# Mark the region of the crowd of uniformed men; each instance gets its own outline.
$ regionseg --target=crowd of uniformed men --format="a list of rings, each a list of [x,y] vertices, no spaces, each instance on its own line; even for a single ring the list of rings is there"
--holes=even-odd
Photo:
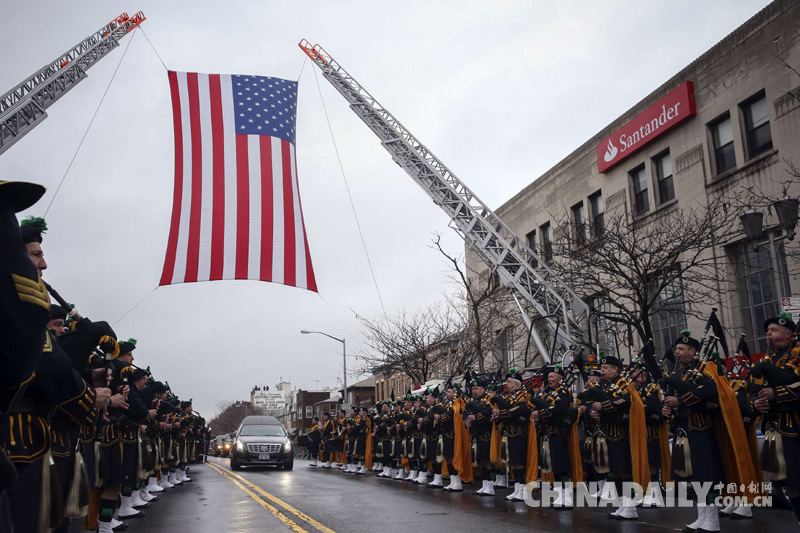
[[[720,531],[720,517],[752,519],[752,505],[774,486],[783,488],[800,521],[800,438],[797,427],[800,410],[800,348],[796,348],[796,327],[790,315],[783,313],[763,324],[770,346],[768,355],[758,365],[737,364],[728,371],[713,351],[712,334],[700,341],[684,330],[673,346],[674,371],[666,375],[647,349],[628,366],[612,355],[591,363],[580,357],[565,367],[552,365],[525,376],[511,368],[503,381],[501,374],[470,375],[415,394],[410,390],[401,398],[379,402],[375,407],[322,413],[308,436],[313,458],[310,466],[339,469],[357,475],[379,470],[378,477],[415,483],[447,491],[464,491],[463,483],[473,482],[476,495],[493,497],[499,487],[508,488],[507,501],[524,501],[526,483],[537,481],[552,483],[551,504],[556,509],[573,509],[576,487],[596,488],[589,498],[617,502],[619,507],[607,516],[616,520],[637,520],[637,507],[660,507],[670,501],[665,490],[676,482],[702,482],[711,488],[702,501],[694,494],[697,519],[683,528],[687,532]],[[754,429],[760,423],[765,436],[763,451],[759,452]],[[636,482],[644,491],[638,496],[625,490],[625,482]],[[572,384],[579,375],[586,386],[578,394]]]
[[[148,507],[164,491],[191,480],[187,475],[187,464],[194,462],[206,451],[208,434],[204,419],[192,412],[192,401],[181,401],[165,382],[156,381],[148,369],[134,364],[135,339],[120,340],[108,323],[83,317],[41,279],[47,266],[42,246],[46,225],[42,218],[28,218],[20,224],[15,214],[34,205],[46,190],[32,183],[0,181],[0,406],[0,533],[67,532],[72,519],[84,521],[84,529],[105,533],[126,529],[125,519],[143,516],[142,508]],[[51,303],[51,296],[67,306]]]
[[[598,481],[597,498],[622,499],[610,518],[629,521],[638,518],[637,506],[658,506],[663,502],[661,488],[671,481],[711,482],[714,488],[697,505],[698,519],[684,528],[687,532],[718,531],[720,514],[743,518],[753,517],[749,505],[718,507],[720,491],[752,500],[763,493],[765,477],[784,489],[800,520],[800,350],[797,346],[797,328],[790,315],[782,314],[764,323],[769,346],[768,355],[743,378],[710,357],[708,345],[683,332],[673,346],[677,361],[671,375],[661,378],[658,365],[638,359],[626,367],[617,357],[603,357],[594,366],[575,359],[567,367],[549,366],[527,377],[511,368],[503,381],[499,374],[473,374],[435,389],[379,403],[376,407],[323,414],[308,436],[316,459],[310,464],[360,474],[379,469],[378,477],[412,482],[449,491],[463,491],[463,483],[481,483],[477,495],[494,496],[497,487],[513,487],[506,499],[523,502],[526,483],[539,480],[555,484],[554,508],[571,509],[576,483]],[[186,466],[206,452],[208,435],[204,420],[193,413],[191,401],[180,401],[164,382],[155,381],[148,370],[133,364],[136,340],[120,341],[108,323],[81,317],[74,308],[53,304],[50,295],[65,303],[41,278],[47,266],[42,248],[43,219],[18,221],[16,214],[36,204],[45,188],[31,183],[0,181],[0,437],[0,533],[68,531],[70,518],[84,518],[84,528],[106,533],[126,527],[121,520],[136,517],[163,491],[190,480]],[[652,489],[639,500],[623,491],[626,480]],[[754,433],[759,423],[766,439],[760,453]],[[578,375],[587,387],[575,395],[573,381]]]

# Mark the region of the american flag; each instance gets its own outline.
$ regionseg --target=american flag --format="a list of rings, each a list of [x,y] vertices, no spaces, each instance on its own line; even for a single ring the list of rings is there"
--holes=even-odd
[[[260,76],[184,73],[170,71],[168,75],[173,107],[175,154],[175,178],[172,219],[165,261],[160,285],[227,279],[249,279],[274,282],[317,291],[301,209],[295,154],[297,83],[284,79]]]

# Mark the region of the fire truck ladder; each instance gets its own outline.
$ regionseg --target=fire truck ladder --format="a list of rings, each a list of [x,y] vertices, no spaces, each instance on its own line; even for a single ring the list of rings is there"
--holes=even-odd
[[[87,77],[86,71],[112,50],[119,46],[119,41],[142,23],[146,18],[141,11],[131,17],[123,13],[11,90],[0,98],[0,155],[47,117],[46,109],[83,79]]]
[[[388,111],[378,102],[319,45],[312,46],[305,38],[298,45],[321,70],[324,77],[344,96],[352,109],[379,138],[396,163],[407,172],[450,217],[452,226],[498,275],[506,287],[521,294],[530,303],[545,322],[555,338],[557,349],[564,353],[573,352],[581,346],[592,347],[588,324],[589,308],[551,269],[462,182]],[[537,340],[529,319],[523,312],[523,318]],[[549,364],[550,358],[546,348],[542,355]],[[587,324],[585,329],[579,324],[583,319]],[[541,353],[544,345],[537,341]]]

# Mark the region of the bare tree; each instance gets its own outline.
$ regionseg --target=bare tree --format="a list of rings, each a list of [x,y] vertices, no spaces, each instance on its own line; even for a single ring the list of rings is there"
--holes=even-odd
[[[415,385],[420,385],[430,378],[435,368],[443,363],[448,362],[453,373],[462,372],[472,365],[471,352],[465,353],[458,350],[454,356],[450,349],[450,340],[458,338],[463,325],[459,316],[447,302],[439,302],[429,307],[411,311],[402,310],[395,317],[383,316],[373,320],[358,316],[366,336],[368,349],[359,354],[363,372],[370,372],[378,368],[385,374],[400,372],[408,376]]]
[[[224,434],[236,431],[241,423],[245,416],[264,414],[260,408],[251,406],[248,402],[237,402],[229,401],[218,401],[216,405],[218,412],[216,416],[210,423],[215,435]]]
[[[462,329],[459,338],[459,348],[464,354],[464,361],[475,361],[480,372],[485,372],[488,358],[490,368],[502,367],[505,363],[498,345],[498,333],[515,326],[519,323],[517,310],[513,308],[513,301],[509,293],[499,282],[499,278],[488,268],[478,272],[466,266],[463,256],[456,256],[448,253],[441,247],[441,236],[437,234],[433,240],[432,245],[447,261],[451,269],[451,283],[457,289],[450,295],[446,296],[449,306],[458,314]]]
[[[697,304],[710,300],[722,289],[717,282],[717,268],[712,248],[727,241],[740,231],[735,222],[735,215],[719,200],[708,207],[690,208],[669,208],[646,219],[635,217],[622,210],[606,213],[602,225],[575,224],[568,216],[554,217],[556,224],[553,268],[572,288],[588,302],[603,302],[593,308],[597,316],[624,331],[629,326],[643,343],[654,336],[652,319],[656,313],[671,310],[667,307],[679,297],[686,307],[679,311],[697,317]]]

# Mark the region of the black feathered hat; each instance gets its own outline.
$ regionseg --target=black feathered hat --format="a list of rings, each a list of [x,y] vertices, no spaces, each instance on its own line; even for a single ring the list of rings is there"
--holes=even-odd
[[[24,244],[37,242],[38,244],[43,242],[42,236],[48,229],[44,218],[29,216],[24,219],[20,225],[20,229]]]
[[[50,320],[56,320],[60,319],[62,320],[66,320],[67,314],[67,310],[59,305],[51,303],[50,314]]]
[[[518,380],[521,384],[523,380],[522,374],[524,373],[519,371],[514,367],[510,367],[508,372],[505,377],[506,380],[511,379]]]
[[[780,313],[776,316],[769,319],[764,322],[764,330],[766,331],[770,324],[777,324],[786,328],[790,330],[794,330],[796,326],[795,322],[793,321],[793,317],[789,313],[784,311]]]
[[[129,338],[129,339],[125,341],[119,342],[119,356],[127,354],[131,352],[136,348],[137,340],[133,338]]]
[[[621,360],[614,356],[605,356],[600,362],[601,366],[603,364],[615,366],[622,370],[623,364]]]
[[[136,367],[133,372],[132,376],[132,380],[135,381],[148,376],[151,374],[147,370],[139,367]]]
[[[470,384],[473,386],[478,386],[486,388],[491,383],[493,376],[492,374],[477,374],[473,376]]]
[[[681,331],[679,338],[675,341],[675,345],[681,344],[690,346],[698,350],[700,349],[700,342],[696,339],[691,336],[691,331],[687,329]]]

